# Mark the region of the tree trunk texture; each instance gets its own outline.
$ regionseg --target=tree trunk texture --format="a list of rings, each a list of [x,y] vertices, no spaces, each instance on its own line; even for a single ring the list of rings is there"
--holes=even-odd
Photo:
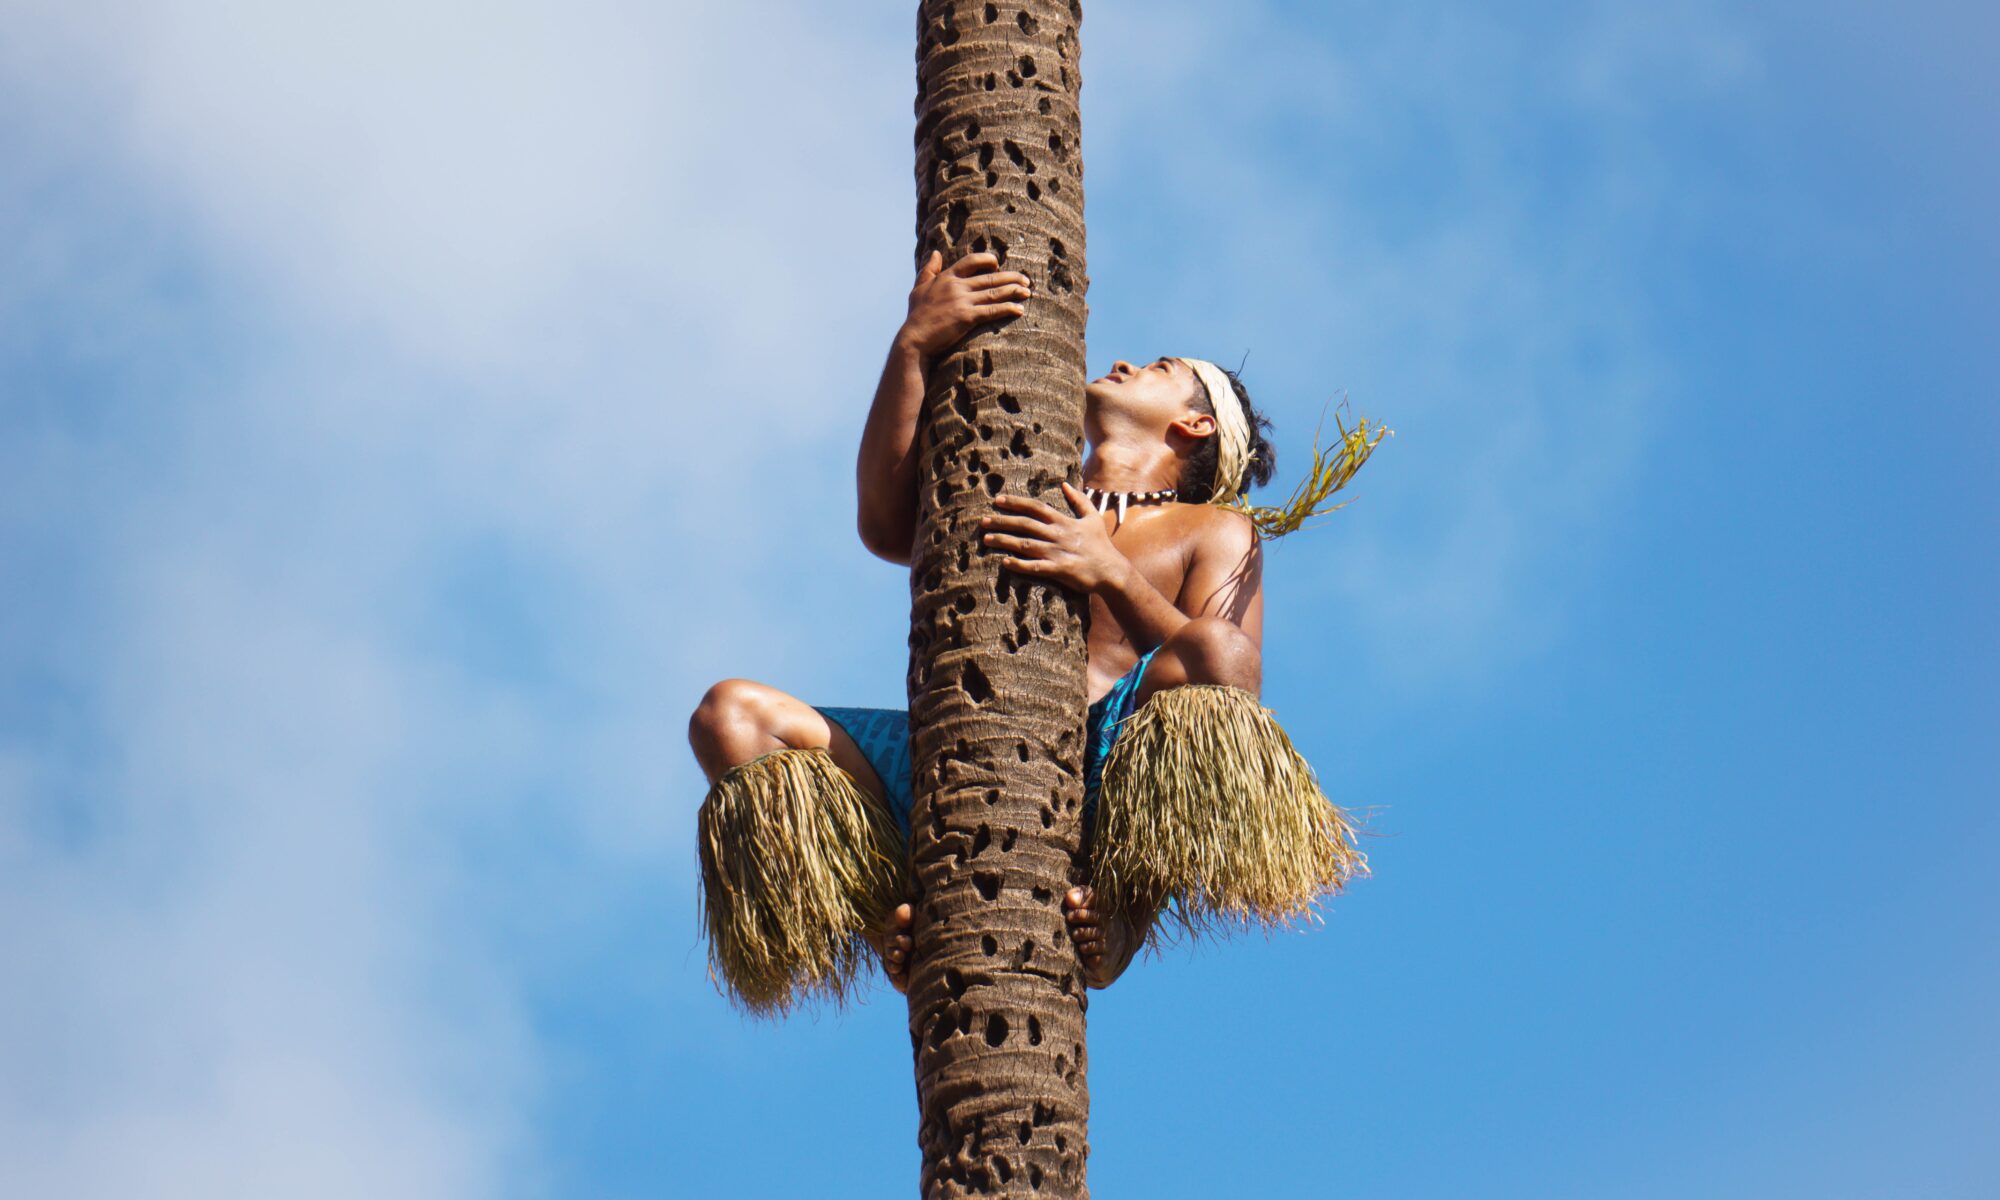
[[[1078,874],[1086,693],[1085,597],[997,569],[979,547],[976,523],[1000,492],[1030,495],[1067,512],[1059,482],[1081,482],[1086,299],[1078,59],[1079,3],[1050,0],[925,0],[920,4],[917,114],[918,262],[939,249],[948,265],[964,253],[988,250],[1034,283],[1025,316],[975,333],[933,367],[918,434],[920,510],[911,570],[910,701],[915,800],[912,847],[919,888],[909,1006],[921,1116],[922,1196],[1087,1197],[1085,984],[1065,926],[1061,896]]]

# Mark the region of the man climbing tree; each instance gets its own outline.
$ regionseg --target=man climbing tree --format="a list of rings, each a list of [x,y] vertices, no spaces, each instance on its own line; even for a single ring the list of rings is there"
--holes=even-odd
[[[1213,919],[1290,920],[1360,868],[1349,827],[1257,696],[1261,682],[1262,540],[1294,529],[1345,483],[1374,446],[1365,423],[1322,455],[1284,509],[1253,508],[1242,493],[1269,480],[1275,458],[1241,381],[1205,360],[1167,357],[1083,383],[1084,272],[1075,3],[926,0],[920,14],[918,127],[919,275],[869,413],[858,461],[859,529],[870,551],[909,568],[913,599],[908,711],[815,707],[766,685],[731,679],[711,687],[691,721],[690,740],[712,786],[700,813],[705,916],[715,974],[752,1011],[781,1012],[803,996],[844,996],[872,943],[895,987],[907,990],[920,1105],[924,1195],[1086,1195],[1085,989],[1117,978],[1162,912],[1197,928]]]

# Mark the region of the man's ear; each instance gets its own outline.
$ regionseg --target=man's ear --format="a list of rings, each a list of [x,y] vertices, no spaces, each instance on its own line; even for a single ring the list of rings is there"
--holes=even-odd
[[[1169,428],[1180,433],[1184,436],[1197,440],[1215,435],[1217,429],[1215,417],[1209,414],[1191,413],[1171,422]]]

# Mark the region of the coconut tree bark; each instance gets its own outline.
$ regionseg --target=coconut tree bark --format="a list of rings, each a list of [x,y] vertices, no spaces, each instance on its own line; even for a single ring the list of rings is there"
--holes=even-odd
[[[922,0],[919,16],[917,125],[918,257],[988,251],[1035,285],[1024,316],[977,332],[933,367],[918,434],[919,513],[911,571],[910,700],[915,801],[912,848],[919,889],[908,1005],[921,1113],[922,1196],[1087,1196],[1085,986],[1060,905],[1078,870],[1086,698],[1085,597],[997,569],[979,549],[976,523],[1001,492],[1033,496],[1065,510],[1059,482],[1081,483],[1086,305],[1078,59],[1079,3],[1056,0]]]

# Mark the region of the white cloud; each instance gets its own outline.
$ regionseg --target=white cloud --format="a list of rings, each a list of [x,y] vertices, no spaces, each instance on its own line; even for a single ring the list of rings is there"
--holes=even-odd
[[[35,1196],[487,1196],[534,1188],[534,1145],[520,1124],[542,1085],[521,999],[535,963],[500,957],[509,929],[535,908],[590,920],[592,877],[624,868],[682,881],[694,774],[679,735],[705,666],[728,645],[788,649],[761,628],[778,531],[812,488],[844,484],[849,451],[820,452],[829,430],[857,427],[885,323],[896,315],[908,212],[907,135],[881,118],[907,112],[908,51],[815,20],[626,6],[250,6],[78,6],[12,16],[0,87],[46,119],[14,131],[28,150],[7,169],[7,240],[33,253],[3,284],[9,371],[40,397],[2,409],[14,461],[0,547],[37,585],[9,569],[8,675],[48,681],[9,693],[0,745],[0,948],[28,987],[0,1000],[0,1174]],[[555,898],[504,891],[469,847],[538,827],[581,840]],[[462,634],[512,601],[519,620],[491,637],[536,640],[547,653],[539,688],[465,647]],[[80,712],[58,736],[34,708],[56,695]],[[492,554],[532,563],[534,579],[479,574]],[[838,506],[815,507],[824,530],[851,537]],[[114,389],[87,397],[52,368]]]
[[[513,1135],[508,1111],[468,1097],[520,1095],[529,1063],[507,990],[486,988],[478,960],[452,954],[431,879],[452,869],[414,854],[424,795],[403,780],[425,741],[480,722],[433,705],[422,680],[384,661],[368,640],[281,591],[259,594],[234,563],[185,558],[179,547],[127,576],[145,602],[113,649],[127,657],[102,696],[117,748],[89,820],[100,827],[66,848],[9,848],[0,936],[16,978],[33,982],[0,1000],[0,1157],[21,1194],[57,1196],[492,1196]]]

